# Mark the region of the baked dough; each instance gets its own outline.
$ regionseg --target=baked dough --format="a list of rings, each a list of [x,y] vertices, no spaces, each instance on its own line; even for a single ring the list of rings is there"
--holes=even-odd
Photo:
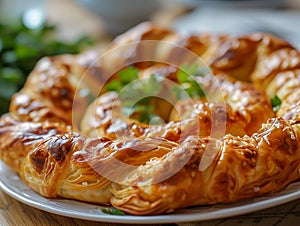
[[[225,104],[221,110],[226,112],[228,125],[224,136],[210,136],[209,127],[215,123],[208,116],[209,126],[201,128],[200,134],[189,134],[196,119],[202,127],[205,115],[213,114],[218,108],[218,101],[196,100],[196,111],[183,101],[177,103],[179,111],[171,114],[170,121],[156,130],[149,130],[147,125],[132,121],[126,121],[127,130],[122,130],[122,136],[115,136],[107,131],[102,118],[91,110],[84,111],[88,104],[87,96],[80,95],[97,83],[103,83],[109,78],[105,76],[110,69],[131,61],[136,55],[143,54],[139,45],[133,45],[136,51],[126,55],[112,55],[102,61],[91,64],[98,54],[95,50],[75,56],[68,55],[44,58],[37,65],[29,77],[23,89],[13,97],[9,113],[0,118],[0,158],[8,165],[18,172],[25,183],[43,196],[54,198],[61,197],[102,204],[110,204],[127,213],[137,215],[150,215],[170,212],[183,207],[207,204],[226,203],[264,195],[281,190],[288,184],[300,178],[300,151],[299,147],[300,131],[300,111],[299,90],[300,52],[286,42],[267,34],[254,34],[238,37],[204,34],[189,36],[183,36],[171,30],[158,28],[146,22],[115,39],[107,51],[128,43],[144,40],[161,40],[175,43],[192,51],[216,71],[216,77],[223,85]],[[106,102],[118,104],[116,94],[100,94],[89,109],[104,108]],[[169,67],[153,62],[136,62],[132,64],[142,72],[146,70],[160,70],[159,67]],[[161,59],[176,55],[177,48],[161,49],[157,47],[153,49],[156,56]],[[281,99],[282,103],[277,113],[271,111],[270,99],[276,95]],[[179,122],[189,131],[179,138],[176,129]],[[96,126],[88,121],[92,117],[100,123]],[[81,81],[83,73],[89,79]],[[175,60],[184,63],[185,57]],[[107,111],[104,115],[109,116],[110,104]]]

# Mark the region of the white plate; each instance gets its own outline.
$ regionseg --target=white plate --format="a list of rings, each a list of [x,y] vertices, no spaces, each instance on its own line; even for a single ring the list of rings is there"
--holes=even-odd
[[[84,203],[71,200],[59,199],[48,199],[41,196],[25,185],[17,174],[0,161],[0,186],[2,190],[15,199],[28,205],[48,212],[70,217],[101,222],[121,223],[134,224],[159,223],[177,223],[210,220],[234,216],[248,213],[260,210],[289,202],[296,199],[300,198],[300,182],[290,184],[287,188],[282,191],[272,195],[239,202],[232,204],[223,204],[182,209],[170,214],[154,216],[132,216],[128,215],[124,216],[119,216],[109,215],[102,213],[102,206]]]

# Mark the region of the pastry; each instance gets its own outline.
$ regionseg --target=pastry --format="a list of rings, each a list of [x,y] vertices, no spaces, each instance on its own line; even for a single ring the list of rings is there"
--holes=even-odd
[[[188,36],[144,22],[115,39],[102,55],[93,50],[77,55],[65,55],[42,58],[30,75],[23,89],[12,98],[10,112],[0,118],[0,158],[20,175],[26,184],[43,196],[53,198],[66,198],[95,203],[111,205],[129,214],[138,215],[150,215],[166,213],[190,206],[235,202],[239,200],[261,196],[281,190],[288,184],[300,178],[300,150],[299,146],[300,132],[300,90],[300,52],[285,41],[271,35],[259,33],[236,37],[227,35],[196,34]],[[109,82],[118,80],[118,70],[134,66],[139,79],[149,79],[149,74],[178,85],[180,68],[175,67],[191,61],[195,56],[202,59],[212,70],[194,78],[202,87],[206,95],[173,101],[172,106],[158,100],[150,102],[167,122],[156,125],[143,124],[135,117],[129,118],[122,114],[122,94],[112,91],[108,92],[104,89]],[[89,92],[97,95],[93,103],[89,104]],[[168,84],[161,83],[161,90],[156,94],[164,93]],[[180,49],[188,50],[185,55]]]

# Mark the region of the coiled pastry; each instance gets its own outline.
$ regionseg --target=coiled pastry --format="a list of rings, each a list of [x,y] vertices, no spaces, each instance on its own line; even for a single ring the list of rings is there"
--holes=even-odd
[[[108,49],[107,53],[123,45],[134,43],[132,51],[126,54],[112,54],[94,63],[94,59],[100,54],[92,51],[75,56],[67,55],[42,59],[30,75],[24,88],[13,97],[9,113],[0,118],[0,158],[8,165],[18,172],[25,183],[43,196],[54,198],[61,197],[102,204],[109,204],[130,214],[139,215],[150,215],[170,212],[183,207],[206,204],[225,203],[265,195],[282,189],[288,184],[300,178],[300,151],[299,147],[300,131],[300,107],[299,94],[300,52],[286,42],[267,34],[254,34],[238,37],[203,34],[188,36],[183,36],[171,30],[158,28],[148,23],[138,26],[116,39]],[[171,66],[152,61],[138,62],[132,59],[150,54],[160,61],[170,58],[178,64],[186,62],[188,56],[177,55],[178,46],[188,49],[201,58],[211,67],[220,86],[225,103],[221,105],[219,100],[196,99],[189,103],[182,100],[176,103],[177,111],[170,114],[169,123],[151,127],[133,119],[125,120],[121,114],[114,115],[118,121],[122,120],[122,129],[111,133],[109,129],[113,123],[111,111],[120,105],[116,93],[100,93],[98,98],[87,108],[88,102],[87,89],[93,90],[115,76],[114,69],[126,64],[137,67],[142,77],[146,70],[163,72],[166,79],[175,80],[178,71]],[[145,51],[138,42],[143,40],[157,40],[176,43],[175,47],[150,46],[152,51]],[[275,96],[282,101],[278,111],[274,112],[269,100]],[[227,123],[224,132],[211,134],[211,128],[218,130],[219,122]],[[200,77],[201,82],[205,85],[205,77]],[[82,79],[83,73],[87,79]]]

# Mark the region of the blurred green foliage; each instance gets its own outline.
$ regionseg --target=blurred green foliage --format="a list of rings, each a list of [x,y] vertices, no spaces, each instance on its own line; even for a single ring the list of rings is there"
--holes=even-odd
[[[29,73],[31,72],[38,60],[45,56],[52,56],[67,53],[74,54],[78,53],[85,48],[90,47],[94,42],[90,37],[85,36],[71,43],[63,42],[55,39],[55,27],[46,23],[43,24],[37,28],[31,29],[25,26],[21,18],[18,23],[12,24],[0,24],[0,115],[8,111],[10,100],[13,94],[22,88]]]

